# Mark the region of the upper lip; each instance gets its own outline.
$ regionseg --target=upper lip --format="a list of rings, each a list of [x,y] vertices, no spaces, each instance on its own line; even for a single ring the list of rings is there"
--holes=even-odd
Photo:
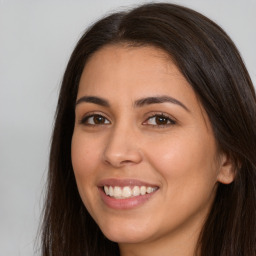
[[[155,187],[159,187],[158,185],[135,179],[121,179],[112,178],[108,179],[104,179],[102,180],[98,183],[98,187],[109,186],[115,187],[116,186],[122,187],[127,186],[140,186]]]

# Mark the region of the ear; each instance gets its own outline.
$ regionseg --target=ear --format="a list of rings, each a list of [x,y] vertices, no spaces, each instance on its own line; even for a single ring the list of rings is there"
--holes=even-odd
[[[235,178],[235,174],[236,170],[234,161],[231,158],[228,154],[224,153],[222,153],[220,157],[220,169],[218,174],[217,179],[220,183],[227,184],[229,184],[233,182]]]

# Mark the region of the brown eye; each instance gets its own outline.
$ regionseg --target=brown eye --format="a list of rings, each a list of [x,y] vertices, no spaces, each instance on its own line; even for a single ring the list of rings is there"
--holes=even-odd
[[[160,116],[157,116],[155,119],[156,124],[159,125],[164,125],[168,124],[168,120],[169,122],[168,118]]]
[[[108,119],[101,115],[95,114],[96,115],[91,115],[86,117],[82,119],[81,123],[87,125],[101,125],[110,124],[110,121]]]
[[[154,126],[166,126],[175,124],[176,122],[170,118],[166,116],[162,115],[155,115],[147,119],[145,123],[143,124],[148,124]]]
[[[94,125],[95,124],[104,124],[105,122],[105,118],[99,115],[95,115],[93,118]]]

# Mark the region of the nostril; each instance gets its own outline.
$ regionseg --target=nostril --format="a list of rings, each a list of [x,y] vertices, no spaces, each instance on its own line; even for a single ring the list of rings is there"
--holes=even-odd
[[[122,161],[121,164],[125,164],[132,163],[132,161],[128,160],[124,160],[126,161]]]

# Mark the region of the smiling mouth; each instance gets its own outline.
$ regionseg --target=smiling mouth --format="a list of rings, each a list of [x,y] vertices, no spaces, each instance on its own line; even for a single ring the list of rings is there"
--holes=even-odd
[[[103,188],[103,190],[107,196],[117,199],[124,199],[131,198],[139,196],[141,196],[152,193],[158,189],[158,187],[144,186],[133,186],[135,187],[126,186],[122,187],[118,186],[106,186],[106,184]]]

